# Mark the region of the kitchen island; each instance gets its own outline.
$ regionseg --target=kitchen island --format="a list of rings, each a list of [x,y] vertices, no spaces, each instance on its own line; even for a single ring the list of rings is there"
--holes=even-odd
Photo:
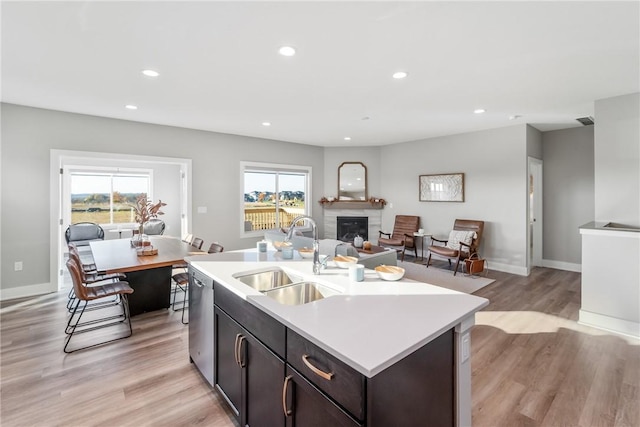
[[[283,261],[276,252],[262,253],[249,250],[188,258],[192,271],[196,270],[213,279],[215,310],[215,386],[229,402],[243,425],[322,425],[328,422],[334,425],[471,425],[470,348],[470,332],[476,312],[488,304],[486,299],[407,279],[394,282],[381,281],[373,270],[366,270],[364,282],[349,281],[347,270],[330,265],[318,275],[312,275],[312,262],[305,260]],[[333,289],[330,296],[303,305],[285,305],[238,280],[238,274],[267,269],[277,267],[297,277]],[[250,384],[253,378],[260,386]]]

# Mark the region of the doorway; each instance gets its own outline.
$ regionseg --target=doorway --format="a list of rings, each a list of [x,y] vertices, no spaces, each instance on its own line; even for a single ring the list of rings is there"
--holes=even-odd
[[[527,235],[528,245],[528,270],[536,266],[542,266],[543,254],[543,161],[532,157],[528,157],[528,196],[527,200],[528,206],[528,231]]]
[[[167,226],[172,236],[181,237],[189,232],[191,220],[191,160],[187,159],[118,154],[59,150],[50,150],[50,180],[51,184],[50,223],[50,282],[52,292],[62,289],[65,284],[66,241],[64,237],[65,230],[72,221],[69,171],[90,168],[98,171],[136,169],[149,171],[148,175],[151,180],[149,189],[153,196],[171,203],[171,212],[166,212]],[[118,233],[118,227],[111,219],[108,224],[102,224],[108,238],[122,237],[122,233]]]

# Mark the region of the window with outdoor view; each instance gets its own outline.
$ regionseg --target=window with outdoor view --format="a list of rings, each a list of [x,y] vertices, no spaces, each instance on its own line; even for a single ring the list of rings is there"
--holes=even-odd
[[[132,207],[135,203],[138,196],[142,194],[149,194],[151,178],[149,173],[107,173],[85,172],[70,172],[71,202],[71,223],[86,222],[92,222],[100,224],[119,224],[135,222],[135,214]]]
[[[307,203],[310,183],[311,168],[307,167],[276,165],[244,164],[243,170],[244,206],[244,231],[247,232],[287,227],[296,216],[310,213]]]

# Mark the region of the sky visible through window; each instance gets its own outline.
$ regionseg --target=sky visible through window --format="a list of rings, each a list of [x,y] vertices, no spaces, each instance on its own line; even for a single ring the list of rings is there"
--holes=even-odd
[[[94,175],[72,174],[71,178],[71,194],[108,194],[111,190],[110,175]],[[114,190],[123,193],[146,193],[148,190],[148,178],[137,176],[114,176]]]
[[[245,187],[244,191],[247,193],[254,191],[262,191],[275,192],[275,185],[274,174],[270,172],[263,173],[255,172],[247,172],[245,175]],[[305,191],[305,179],[304,175],[290,174],[285,174],[281,173],[279,176],[279,191]]]

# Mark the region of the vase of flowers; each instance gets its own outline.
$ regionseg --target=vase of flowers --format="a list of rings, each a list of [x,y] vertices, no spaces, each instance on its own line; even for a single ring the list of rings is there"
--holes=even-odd
[[[147,194],[142,194],[136,198],[136,204],[132,207],[135,214],[135,220],[138,225],[138,232],[132,239],[132,246],[143,246],[144,238],[144,224],[151,219],[155,218],[159,215],[165,214],[160,209],[167,204],[160,200],[155,204],[147,199]]]

